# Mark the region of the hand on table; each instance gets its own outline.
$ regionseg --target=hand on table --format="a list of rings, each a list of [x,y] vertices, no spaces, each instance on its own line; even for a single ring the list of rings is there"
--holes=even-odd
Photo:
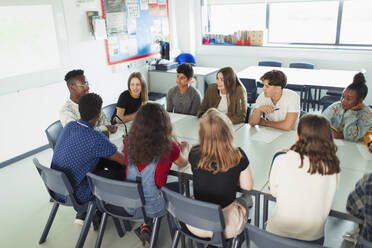
[[[117,126],[113,125],[108,125],[106,126],[109,132],[111,133],[115,133],[117,130]]]
[[[337,132],[339,131],[332,130],[333,138],[338,139],[343,139],[344,137],[342,132]]]
[[[272,106],[268,105],[263,105],[265,106],[262,106],[258,108],[262,113],[269,114],[273,112],[274,112],[274,108]]]

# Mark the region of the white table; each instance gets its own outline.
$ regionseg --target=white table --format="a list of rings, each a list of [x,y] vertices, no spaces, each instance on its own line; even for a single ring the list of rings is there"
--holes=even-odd
[[[358,73],[358,71],[340,70],[314,69],[306,69],[294,68],[278,67],[256,66],[251,66],[238,73],[239,78],[254,79],[257,81],[261,81],[260,78],[267,72],[273,70],[279,70],[285,73],[287,77],[287,84],[302,85],[314,87],[331,88],[344,88],[352,83],[354,75]]]
[[[268,196],[269,192],[266,186],[271,161],[274,153],[281,149],[289,149],[295,142],[295,131],[283,131],[266,127],[250,127],[249,124],[239,124],[234,125],[236,145],[242,148],[248,156],[254,180],[254,191],[260,192]],[[372,171],[372,159],[368,160],[361,156],[356,143],[345,141],[338,142],[338,150],[337,154],[341,162],[341,170],[338,188],[336,192],[332,206],[332,214],[344,218],[354,220],[346,211],[346,204],[348,195],[354,188],[357,181],[366,173]],[[192,146],[198,144],[198,135],[199,123],[198,119],[194,116],[170,113],[170,117],[173,127],[173,132],[179,141],[186,141]],[[122,150],[122,136],[124,132],[123,124],[120,124],[117,133],[111,135],[110,140]],[[181,170],[177,166],[173,165],[171,169],[175,172],[180,172],[190,176],[192,173],[189,165]],[[129,130],[132,122],[126,124]],[[273,141],[269,142],[270,138]]]
[[[167,94],[170,88],[176,86],[176,82],[177,72],[175,68],[167,71],[154,70],[150,70],[148,73],[149,79],[149,91],[163,93]],[[195,66],[194,68],[193,66],[195,82],[194,86],[199,90],[202,96],[204,96],[204,83],[208,84],[216,81],[216,74],[219,69],[211,67],[203,67]]]

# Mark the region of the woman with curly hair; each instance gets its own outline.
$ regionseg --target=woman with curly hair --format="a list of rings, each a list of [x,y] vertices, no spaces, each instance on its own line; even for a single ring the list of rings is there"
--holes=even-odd
[[[296,142],[288,151],[275,154],[273,159],[269,182],[270,184],[270,192],[276,199],[276,205],[273,213],[267,223],[266,230],[279,236],[306,241],[319,244],[323,244],[324,240],[324,228],[326,220],[329,214],[337,186],[340,169],[340,162],[336,155],[337,148],[333,141],[330,124],[326,118],[318,115],[307,114],[300,119],[296,135]]]
[[[128,137],[124,139],[124,144],[125,164],[127,165],[126,180],[131,181],[137,181],[140,177],[145,199],[145,210],[148,217],[153,218],[161,216],[166,213],[164,200],[161,194],[160,188],[166,185],[168,174],[173,162],[180,167],[186,166],[188,162],[184,153],[188,150],[188,142],[177,143],[174,139],[172,133],[172,127],[168,113],[165,110],[161,105],[153,103],[147,103],[141,107],[137,113],[130,130]],[[148,242],[151,234],[151,225],[142,224],[135,232],[143,242]]]

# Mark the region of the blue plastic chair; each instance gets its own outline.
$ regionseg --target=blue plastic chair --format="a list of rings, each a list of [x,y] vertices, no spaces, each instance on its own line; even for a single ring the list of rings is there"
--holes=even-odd
[[[196,65],[196,61],[193,55],[189,53],[182,53],[177,56],[176,61],[180,64],[185,63],[189,63],[193,65]]]
[[[272,247],[279,248],[322,248],[322,245],[313,244],[296,240],[286,238],[278,236],[274,234],[268,232],[253,225],[247,224],[244,232],[246,243],[246,248],[250,248],[250,242],[252,242],[256,245],[253,247],[262,248]]]
[[[282,63],[281,62],[273,61],[260,61],[258,64],[258,66],[263,66],[278,67],[282,67]]]
[[[115,123],[113,120],[113,115],[115,114],[116,110],[116,104],[114,103],[115,104],[111,104],[104,107],[102,109],[103,112],[108,119],[108,121],[109,119],[112,125],[116,124]]]
[[[43,181],[50,196],[53,200],[54,204],[49,216],[48,220],[44,229],[41,237],[38,244],[44,243],[46,239],[59,207],[59,205],[70,206],[74,208],[78,212],[85,212],[88,207],[88,203],[83,204],[79,204],[76,199],[73,193],[74,192],[70,182],[67,177],[63,172],[48,168],[44,166],[39,163],[38,159],[34,158],[33,162],[37,169]],[[63,201],[59,200],[56,196],[57,194],[64,196],[65,200]]]
[[[95,247],[100,247],[103,237],[105,227],[108,215],[114,218],[124,220],[124,224],[128,223],[128,221],[132,221],[150,223],[152,220],[154,224],[150,241],[150,247],[155,247],[157,242],[159,227],[160,227],[161,217],[154,218],[153,220],[146,216],[145,209],[144,210],[145,199],[143,194],[142,187],[140,183],[124,181],[120,181],[104,178],[91,173],[87,174],[89,184],[93,194],[95,197],[95,202],[90,204],[87,216],[89,219],[94,212],[93,210],[97,207],[103,214]],[[132,215],[125,210],[129,208],[134,210],[134,214]]]
[[[62,125],[59,119],[58,121],[56,121],[50,125],[49,125],[45,131],[49,144],[50,147],[54,150],[55,147],[58,139],[63,129]]]
[[[296,68],[309,69],[313,69],[316,67],[313,64],[300,62],[295,62],[297,63],[290,63],[289,66],[291,68]]]
[[[241,243],[243,240],[243,234],[227,242],[224,236],[225,222],[221,207],[219,205],[188,198],[163,186],[161,190],[165,199],[167,212],[171,217],[174,229],[170,232],[174,233],[171,247],[176,248],[180,238],[182,235],[198,243],[198,247],[203,247],[202,244],[207,244],[222,247],[240,247]],[[213,231],[213,236],[210,238],[201,238],[192,234],[185,225],[187,224],[201,229]]]

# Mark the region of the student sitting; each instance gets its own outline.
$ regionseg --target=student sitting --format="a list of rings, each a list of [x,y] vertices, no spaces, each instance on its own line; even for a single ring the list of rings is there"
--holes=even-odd
[[[287,81],[286,75],[282,71],[276,70],[268,71],[260,78],[263,83],[263,91],[259,96],[256,101],[255,107],[250,117],[249,123],[251,126],[260,125],[275,128],[287,131],[293,129],[300,112],[300,97],[293,91],[285,88]],[[266,119],[261,116],[265,113]]]
[[[78,107],[79,98],[90,92],[89,91],[89,84],[87,81],[83,70],[72,70],[65,75],[65,80],[70,93],[70,97],[60,111],[60,119],[62,126],[64,126],[71,121],[76,121],[80,119],[80,115]],[[95,125],[95,129],[103,132],[107,137],[111,133],[116,133],[117,127],[112,125],[103,112],[98,119]]]
[[[67,175],[73,187],[75,196],[80,203],[84,203],[90,201],[93,196],[87,181],[86,174],[93,171],[97,174],[113,179],[124,180],[124,154],[118,151],[116,146],[111,143],[103,133],[95,130],[94,127],[101,114],[102,100],[99,95],[92,93],[88,93],[80,97],[78,106],[80,119],[76,121],[71,121],[64,127],[55,147],[51,164],[51,168],[62,171]],[[96,170],[98,166],[101,162],[100,158],[110,158],[104,163],[114,163],[123,169],[121,170]],[[76,223],[82,224],[86,213],[78,213],[76,217]]]
[[[364,142],[368,149],[371,154],[372,152],[372,127],[371,130],[370,128],[366,134],[365,134],[363,138]]]
[[[208,109],[212,108],[216,108],[220,111],[224,113],[229,117],[233,124],[243,123],[245,121],[247,110],[247,94],[245,88],[238,77],[234,71],[231,67],[226,67],[219,70],[217,74],[217,83],[209,85],[206,92],[205,96],[200,107],[198,111],[198,117],[201,117]]]
[[[372,112],[370,108],[362,102],[368,94],[368,90],[364,76],[361,72],[354,76],[353,82],[344,90],[341,101],[331,104],[322,114],[330,121],[332,129],[333,137],[337,139],[343,139],[351,141],[357,141],[361,140],[372,126]]]
[[[362,238],[368,241],[372,242],[372,173],[368,173],[360,180],[357,183],[354,190],[349,195],[347,202],[346,208],[349,213],[354,216],[362,220],[363,222],[360,232],[362,236]]]
[[[340,162],[336,155],[337,148],[333,141],[332,135],[329,122],[322,116],[307,114],[300,119],[296,135],[296,143],[286,152],[282,152],[275,154],[273,159],[269,182],[270,188],[270,192],[276,199],[276,203],[274,211],[267,223],[266,230],[277,235],[289,238],[323,244],[324,240],[324,228],[326,220],[329,214],[338,183],[338,174],[340,171]]]
[[[252,200],[248,194],[236,199],[236,190],[239,185],[241,189],[247,190],[251,190],[253,186],[253,180],[251,171],[249,165],[249,161],[245,153],[242,149],[235,146],[235,140],[233,128],[231,120],[224,114],[214,108],[210,108],[200,119],[199,140],[200,144],[192,148],[189,155],[189,160],[192,168],[193,176],[193,186],[195,199],[212,203],[218,204],[223,208],[225,219],[231,217],[231,211],[235,211],[236,215],[233,215],[234,221],[230,219],[229,223],[235,226],[226,226],[225,233],[225,238],[231,238],[239,234],[244,229],[248,216],[248,208],[252,206]],[[197,229],[189,226],[189,230],[199,237],[211,237],[213,232]]]
[[[177,85],[169,90],[167,96],[167,112],[173,112],[183,114],[196,115],[201,102],[201,98],[199,90],[198,90],[191,85],[193,78],[193,74],[194,74],[193,70],[192,65],[187,63],[183,63],[177,67],[177,80],[176,78]]]
[[[121,121],[128,122],[133,120],[139,108],[143,105],[147,103],[148,99],[148,94],[147,85],[145,80],[143,76],[140,72],[134,72],[129,75],[128,81],[128,90],[124,91],[120,96],[117,103],[116,108],[116,113],[120,118],[114,117],[114,122],[121,123]]]
[[[148,217],[152,218],[164,215],[166,213],[165,206],[165,202],[161,194],[160,188],[166,185],[168,174],[173,162],[179,166],[186,166],[188,162],[184,154],[188,149],[188,142],[181,142],[180,147],[173,138],[172,131],[172,127],[168,113],[165,110],[161,105],[153,103],[148,103],[141,107],[137,113],[130,130],[128,137],[124,139],[124,145],[125,163],[127,166],[126,180],[131,181],[135,181],[139,176],[141,178],[142,186],[145,197],[145,210]],[[135,232],[143,242],[149,242],[151,233],[151,225],[142,224]]]

